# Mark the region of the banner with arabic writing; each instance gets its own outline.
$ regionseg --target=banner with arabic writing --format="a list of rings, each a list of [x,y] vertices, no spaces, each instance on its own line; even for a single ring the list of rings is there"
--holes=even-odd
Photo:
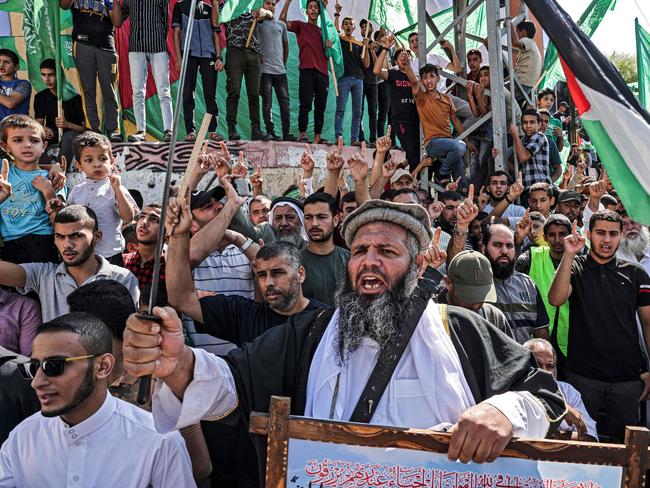
[[[286,488],[521,488],[621,488],[622,467],[602,466],[508,458],[498,458],[495,462],[483,464],[452,462],[443,454],[396,448],[383,448],[355,446],[295,439],[289,439]]]

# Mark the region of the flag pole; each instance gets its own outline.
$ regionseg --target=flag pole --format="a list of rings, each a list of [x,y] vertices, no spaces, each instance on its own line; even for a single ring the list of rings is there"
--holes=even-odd
[[[330,55],[329,60],[330,68],[332,76],[335,93],[335,94],[338,98],[339,94],[337,80],[335,72],[334,64],[332,55],[331,57]]]
[[[60,9],[58,2],[54,2],[53,23],[54,21],[55,51],[56,74],[57,84],[57,117],[60,118],[64,116],[62,104],[63,100],[63,95],[64,73],[61,64],[61,43],[60,20]],[[63,128],[58,128],[59,145],[61,140],[63,131]]]
[[[249,31],[247,39],[245,46],[246,49],[248,49],[252,39],[252,37],[258,21],[257,17],[253,22]]]
[[[179,87],[175,107],[171,138],[168,155],[165,179],[163,190],[160,224],[157,235],[156,253],[154,257],[154,261],[150,294],[147,306],[147,313],[144,317],[150,320],[158,321],[160,319],[152,314],[157,299],[161,262],[161,257],[165,235],[165,224],[169,200],[173,166],[182,106],[182,94],[184,90],[189,54],[189,49],[185,49],[185,55],[183,55],[179,77]],[[150,397],[151,376],[146,376],[141,378],[137,400],[140,405],[146,403]],[[190,12],[183,46],[189,47],[193,30],[197,0],[191,0]],[[183,194],[178,198],[186,198]]]

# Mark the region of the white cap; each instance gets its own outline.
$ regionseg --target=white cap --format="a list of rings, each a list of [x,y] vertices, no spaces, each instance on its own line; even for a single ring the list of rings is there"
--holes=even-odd
[[[413,181],[413,177],[409,171],[405,169],[401,168],[400,167],[393,175],[390,179],[390,183],[392,184],[398,181],[401,177],[406,176],[408,176]]]

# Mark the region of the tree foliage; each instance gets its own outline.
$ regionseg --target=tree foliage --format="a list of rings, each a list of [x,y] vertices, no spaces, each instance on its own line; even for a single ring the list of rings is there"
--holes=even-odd
[[[613,51],[609,58],[609,59],[621,74],[626,83],[634,83],[638,81],[636,58],[634,55]]]

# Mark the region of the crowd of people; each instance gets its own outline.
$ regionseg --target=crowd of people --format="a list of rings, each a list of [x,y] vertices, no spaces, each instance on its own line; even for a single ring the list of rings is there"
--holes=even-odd
[[[307,143],[300,161],[301,177],[278,196],[266,191],[262,167],[252,175],[224,143],[201,154],[189,177],[189,193],[171,197],[163,223],[161,201],[145,201],[122,183],[110,142],[123,139],[109,118],[116,117],[114,26],[131,17],[130,59],[137,126],[134,143],[145,138],[144,89],[148,64],[156,78],[167,139],[173,126],[166,49],[167,2],[95,1],[95,11],[80,1],[61,0],[61,7],[73,9],[76,55],[85,57],[80,75],[84,96],[64,102],[64,117],[56,117],[56,65],[44,59],[40,71],[47,88],[35,96],[33,117],[29,116],[30,84],[15,77],[19,61],[13,52],[0,49],[0,144],[4,152],[0,182],[0,486],[264,486],[265,438],[248,434],[249,413],[268,410],[271,395],[291,396],[293,414],[324,419],[450,431],[449,459],[493,461],[513,436],[624,442],[625,426],[645,424],[645,402],[650,396],[650,230],[630,218],[592,148],[571,145],[565,162],[561,157],[572,118],[551,89],[532,93],[542,65],[530,21],[512,28],[518,53],[514,68],[521,81],[513,101],[506,87],[493,87],[479,50],[467,51],[467,86],[448,93],[439,70],[463,71],[452,44],[442,43],[450,59],[430,55],[420,67],[412,55],[418,48],[417,33],[402,48],[391,34],[360,21],[363,40],[354,39],[355,20],[345,16],[340,25],[346,74],[339,81],[334,143],[319,171]],[[188,83],[183,95],[186,131],[192,139],[195,75],[200,70],[209,113],[218,114],[213,89],[218,71],[227,70],[229,139],[238,139],[236,113],[242,79],[246,82],[253,138],[275,137],[270,110],[273,90],[280,101],[283,140],[293,141],[286,74],[287,32],[295,32],[300,50],[299,140],[306,141],[307,117],[314,107],[314,142],[321,144],[329,71],[318,20],[322,3],[307,1],[307,22],[287,20],[288,0],[276,21],[274,0],[222,27],[218,23],[218,3],[199,2],[189,53],[180,44],[190,2],[181,0],[171,18],[177,59],[188,54]],[[463,142],[455,139],[466,124],[490,111],[489,89],[505,96],[508,116],[507,172],[496,168],[490,120]],[[351,93],[353,114],[351,142],[359,150],[346,159],[341,122]],[[96,109],[89,109],[97,77],[104,95],[106,135],[101,134]],[[49,144],[60,145],[59,163],[44,159]],[[150,299],[156,257],[161,261],[156,296]],[[261,85],[265,135],[261,130],[258,94]],[[68,172],[84,173],[78,185],[69,185]],[[369,120],[367,139],[360,127],[364,110]],[[253,21],[257,25],[249,47],[244,44]],[[152,299],[156,318],[136,312],[147,310]],[[210,138],[220,141],[214,117]],[[371,168],[363,154],[373,148]],[[163,253],[156,256],[163,227]],[[521,171],[514,173],[514,153]]]

